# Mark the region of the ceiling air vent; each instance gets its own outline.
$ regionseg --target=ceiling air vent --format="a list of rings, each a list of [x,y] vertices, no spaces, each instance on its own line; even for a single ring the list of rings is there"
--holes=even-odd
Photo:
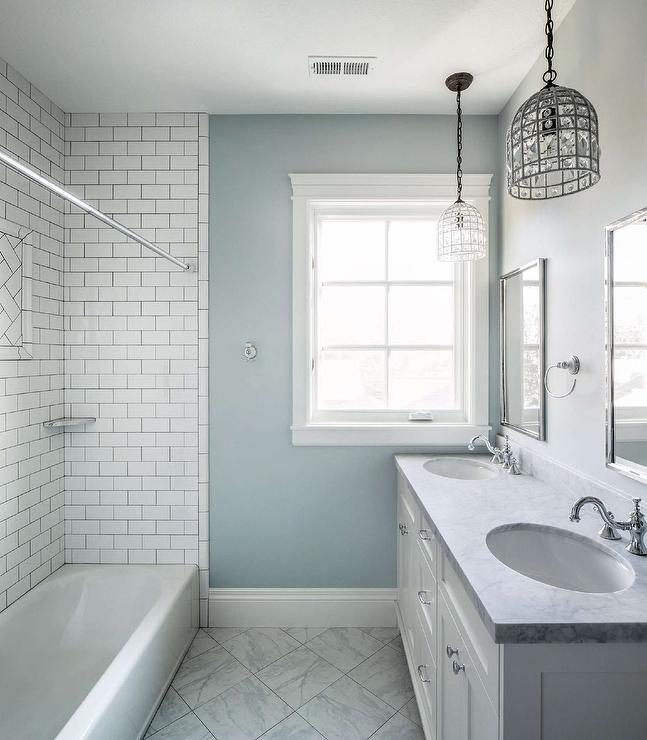
[[[369,75],[373,71],[376,57],[326,56],[310,56],[308,59],[310,76],[364,77]]]

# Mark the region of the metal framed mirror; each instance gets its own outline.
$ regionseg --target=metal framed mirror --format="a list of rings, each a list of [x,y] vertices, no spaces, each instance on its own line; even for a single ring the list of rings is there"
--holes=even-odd
[[[606,420],[606,465],[641,482],[647,482],[647,207],[606,226],[605,273],[606,368],[607,391]]]
[[[500,388],[501,424],[539,440],[545,440],[545,393],[543,384],[545,361],[545,259],[539,258],[502,276],[500,280]]]

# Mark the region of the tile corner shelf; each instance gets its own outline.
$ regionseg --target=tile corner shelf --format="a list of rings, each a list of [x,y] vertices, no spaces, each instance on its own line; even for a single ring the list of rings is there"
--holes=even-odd
[[[44,422],[43,423],[43,427],[48,428],[53,428],[84,425],[89,423],[96,422],[96,417],[62,417],[60,418]]]

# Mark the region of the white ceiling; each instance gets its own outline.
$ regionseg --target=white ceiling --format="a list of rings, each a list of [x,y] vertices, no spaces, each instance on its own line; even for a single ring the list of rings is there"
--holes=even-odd
[[[544,4],[541,0],[61,0],[0,0],[0,55],[66,111],[110,111],[185,110],[230,113],[451,113],[455,103],[443,83],[449,73],[466,70],[475,74],[475,82],[464,100],[465,113],[498,113],[543,48]],[[369,79],[315,79],[308,75],[307,55],[377,55],[376,70]],[[554,13],[559,22],[576,0],[557,0]]]

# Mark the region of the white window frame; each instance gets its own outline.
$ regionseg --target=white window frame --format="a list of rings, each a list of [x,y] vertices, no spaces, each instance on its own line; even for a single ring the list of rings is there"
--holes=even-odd
[[[405,421],[366,421],[313,418],[313,358],[315,276],[314,271],[315,227],[318,213],[340,211],[352,204],[393,205],[401,209],[409,205],[444,207],[455,201],[455,175],[414,174],[291,174],[293,209],[293,396],[292,441],[294,445],[376,445],[453,446],[466,444],[474,434],[488,433],[489,301],[489,258],[464,265],[465,309],[462,313],[463,329],[468,356],[464,358],[464,416],[453,421],[446,419],[429,422]],[[492,174],[463,175],[463,198],[478,208],[487,227]]]

